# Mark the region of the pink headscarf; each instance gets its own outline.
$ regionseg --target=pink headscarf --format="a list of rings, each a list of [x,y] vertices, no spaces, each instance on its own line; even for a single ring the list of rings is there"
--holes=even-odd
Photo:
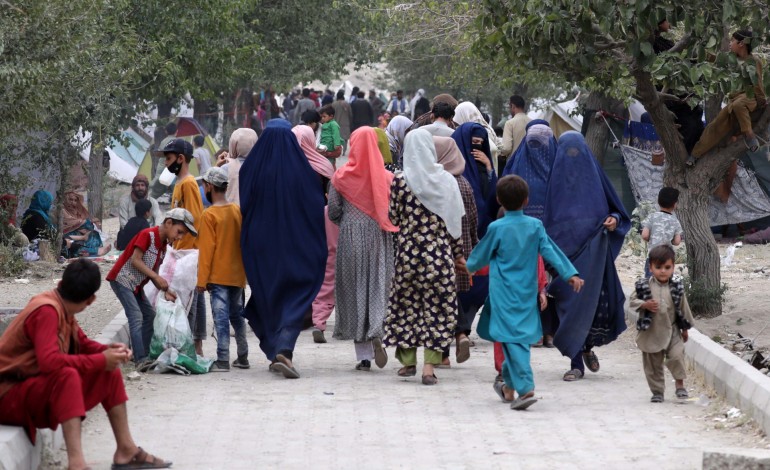
[[[465,159],[461,151],[452,137],[433,136],[434,144],[436,148],[438,163],[444,166],[445,170],[454,176],[458,176],[462,175],[465,169]]]
[[[389,232],[397,232],[398,228],[390,222],[388,214],[389,208],[390,188],[393,178],[393,174],[383,168],[382,158],[377,143],[377,135],[371,127],[361,127],[352,133],[350,141],[350,149],[348,157],[348,162],[335,173],[331,183],[338,192],[350,203],[376,221],[382,230]]]
[[[316,149],[316,141],[314,131],[308,125],[298,125],[291,130],[295,135],[301,148],[313,169],[320,175],[325,177],[331,179],[334,174],[335,170],[333,166],[326,157],[322,156]]]

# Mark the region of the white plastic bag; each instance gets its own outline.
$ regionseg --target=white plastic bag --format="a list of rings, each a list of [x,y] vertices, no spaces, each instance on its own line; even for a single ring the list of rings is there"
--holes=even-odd
[[[164,168],[164,169],[160,176],[159,177],[158,181],[162,184],[166,186],[170,186],[174,181],[177,177],[167,169],[169,168]]]
[[[151,359],[158,358],[166,349],[173,348],[190,357],[195,357],[195,349],[186,311],[179,298],[174,302],[167,301],[161,292],[156,299],[156,315],[153,324],[154,329],[150,347],[149,355]]]
[[[159,275],[167,281],[171,290],[175,292],[185,308],[188,312],[191,305],[193,293],[197,283],[198,253],[197,249],[176,250],[169,246],[163,262],[159,269]],[[153,283],[147,283],[143,289],[147,299],[155,306],[155,302],[158,295],[158,290]]]

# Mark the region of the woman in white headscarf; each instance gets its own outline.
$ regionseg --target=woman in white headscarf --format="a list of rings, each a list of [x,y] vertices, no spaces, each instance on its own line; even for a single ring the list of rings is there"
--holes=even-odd
[[[258,138],[256,132],[250,128],[239,128],[232,132],[229,142],[228,157],[230,161],[222,167],[227,171],[228,177],[228,187],[226,193],[226,198],[228,202],[236,204],[240,206],[239,187],[239,173],[242,165],[252,148],[256,143]]]
[[[480,124],[486,129],[488,134],[491,153],[491,160],[497,174],[498,157],[502,147],[502,141],[497,136],[492,126],[488,123],[479,110],[472,102],[465,101],[459,104],[455,109],[455,114],[453,118],[454,122],[458,124],[458,126],[468,122],[472,122]]]
[[[418,118],[420,114],[415,114],[415,107],[421,98],[423,98],[425,94],[425,90],[423,89],[418,89],[414,96],[410,102],[411,118],[411,120],[414,120],[417,116]]]
[[[396,357],[404,366],[397,372],[400,377],[416,376],[417,348],[424,347],[423,385],[433,385],[437,383],[433,367],[442,363],[442,350],[452,344],[456,322],[457,296],[455,266],[464,267],[463,247],[461,242],[462,221],[465,211],[457,180],[438,163],[432,135],[426,131],[418,129],[406,135],[404,151],[404,171],[395,175],[391,187],[389,217],[392,224],[399,227],[395,240],[395,275],[391,284],[385,327],[384,344],[397,347]]]

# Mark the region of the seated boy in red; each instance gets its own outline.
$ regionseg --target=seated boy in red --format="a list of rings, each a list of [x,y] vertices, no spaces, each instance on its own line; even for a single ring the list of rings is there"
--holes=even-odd
[[[87,259],[78,259],[68,265],[56,289],[35,296],[12,322],[0,339],[0,424],[24,427],[31,441],[35,442],[36,428],[57,428],[61,423],[68,456],[68,469],[73,470],[87,468],[81,445],[81,421],[86,417],[86,411],[101,403],[107,413],[117,444],[112,469],[139,468],[167,468],[172,464],[148,454],[135,444],[129,430],[126,406],[127,398],[119,365],[130,360],[133,352],[125,345],[118,343],[107,346],[89,339],[80,328],[75,316],[94,302],[101,283],[101,274],[97,265]]]

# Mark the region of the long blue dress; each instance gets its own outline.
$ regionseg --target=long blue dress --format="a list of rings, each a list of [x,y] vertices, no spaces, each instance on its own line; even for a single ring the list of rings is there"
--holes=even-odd
[[[611,343],[626,329],[623,307],[625,299],[614,264],[630,226],[630,220],[617,194],[580,134],[570,130],[560,137],[558,150],[549,180],[543,224],[549,236],[569,258],[586,282],[580,294],[575,294],[563,279],[556,279],[548,286],[549,293],[554,297],[559,326],[554,337],[554,344],[564,355],[573,359],[573,368],[583,369],[580,353],[593,347]],[[608,231],[602,224],[608,215],[618,220],[615,231]]]
[[[241,243],[244,266],[252,294],[243,313],[260,341],[260,347],[271,362],[279,352],[290,358],[305,317],[323,282],[327,257],[324,214],[324,195],[318,183],[318,176],[309,163],[287,121],[273,118],[267,126],[240,169],[239,188],[243,219]]]

